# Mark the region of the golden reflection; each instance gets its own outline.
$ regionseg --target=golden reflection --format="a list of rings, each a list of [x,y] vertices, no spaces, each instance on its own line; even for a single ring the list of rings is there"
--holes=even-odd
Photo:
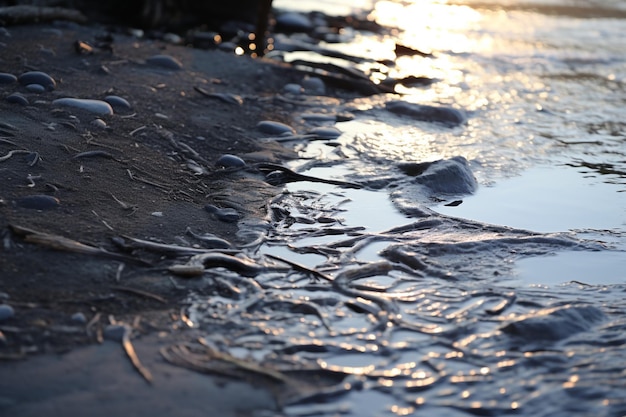
[[[391,411],[397,415],[402,416],[410,415],[416,410],[412,407],[402,407],[397,405],[393,405],[390,409],[390,411]]]

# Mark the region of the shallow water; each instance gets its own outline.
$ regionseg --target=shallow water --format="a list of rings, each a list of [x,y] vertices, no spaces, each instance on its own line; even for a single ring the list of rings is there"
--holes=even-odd
[[[313,141],[301,154],[316,159],[296,162],[292,167],[318,177],[341,179],[366,185],[362,191],[306,182],[293,183],[270,205],[275,214],[267,241],[254,256],[275,255],[317,270],[336,282],[332,285],[302,272],[260,274],[255,285],[242,285],[242,298],[223,298],[214,303],[201,297],[191,300],[192,319],[200,325],[240,312],[258,338],[233,337],[229,342],[231,354],[268,362],[284,357],[299,365],[311,364],[346,374],[345,383],[332,395],[307,399],[285,408],[284,415],[394,416],[420,413],[451,416],[486,415],[566,416],[573,415],[626,416],[626,193],[626,123],[623,110],[626,99],[626,6],[619,1],[573,2],[547,0],[532,2],[356,2],[342,1],[296,2],[275,0],[276,8],[320,9],[328,14],[372,7],[371,17],[390,29],[383,35],[346,30],[343,43],[323,45],[357,56],[395,60],[395,66],[368,61],[355,65],[375,79],[414,75],[437,79],[430,87],[397,87],[398,95],[381,95],[348,102],[306,107],[301,113],[352,113],[354,120],[334,124],[344,133],[330,144]],[[386,110],[386,101],[395,100],[464,109],[468,124],[453,126],[415,120]],[[434,175],[436,182],[424,180],[423,163],[462,156],[478,184],[477,191],[456,184],[466,168],[439,170]],[[282,314],[277,302],[305,303],[316,308],[301,314]],[[429,56],[394,57],[395,42],[433,54]],[[266,300],[257,307],[248,303],[251,297]],[[295,56],[323,60],[309,52]]]

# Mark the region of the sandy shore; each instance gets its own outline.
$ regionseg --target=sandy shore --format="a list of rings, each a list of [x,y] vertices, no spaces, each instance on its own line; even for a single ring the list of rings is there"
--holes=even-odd
[[[273,98],[287,82],[299,82],[303,76],[286,67],[217,50],[204,51],[116,34],[111,37],[101,28],[66,23],[8,27],[0,36],[0,72],[18,76],[28,71],[43,71],[56,81],[56,89],[36,94],[17,82],[0,83],[0,200],[0,228],[2,235],[0,290],[3,302],[13,307],[14,315],[0,322],[0,412],[9,415],[154,415],[245,415],[258,408],[275,408],[275,401],[271,391],[252,387],[258,384],[199,374],[167,364],[158,353],[160,345],[195,336],[182,330],[180,303],[195,284],[191,281],[181,282],[159,267],[159,255],[124,252],[113,242],[121,236],[172,244],[191,239],[187,230],[214,235],[240,245],[236,223],[221,221],[204,209],[205,204],[234,209],[244,219],[264,219],[266,201],[280,191],[252,172],[228,173],[214,165],[222,154],[235,154],[250,164],[259,161],[279,162],[294,156],[288,149],[258,141],[257,123],[262,120],[290,122],[288,105]],[[140,359],[154,377],[150,385],[136,372],[118,342],[99,342],[103,329],[112,322],[133,324],[132,342]],[[98,116],[82,110],[54,105],[52,101],[65,97],[101,100],[113,94],[129,101],[131,109],[116,109],[113,115]],[[182,64],[182,69],[166,68],[147,59],[156,55],[168,55]],[[73,249],[78,244],[128,257],[89,255]],[[6,97],[18,92],[29,102],[25,105],[9,102]],[[96,47],[90,51],[76,46],[80,40]],[[223,94],[210,97],[197,92],[198,87],[205,92]],[[35,208],[30,207],[27,196],[35,196]]]

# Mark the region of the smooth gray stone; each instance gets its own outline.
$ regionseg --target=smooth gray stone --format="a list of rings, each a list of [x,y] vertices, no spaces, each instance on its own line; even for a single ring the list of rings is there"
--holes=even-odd
[[[43,210],[48,210],[56,208],[60,206],[60,202],[57,198],[47,195],[30,195],[18,199],[16,202],[19,207],[30,209]]]
[[[110,95],[104,98],[105,103],[106,102],[116,111],[125,111],[123,110],[129,111],[133,108],[132,107],[129,102],[125,99],[121,97],[113,95]]]
[[[14,316],[15,313],[13,308],[9,305],[5,304],[0,304],[0,322],[1,322],[10,318]]]
[[[312,129],[307,133],[311,134],[315,134],[318,139],[327,139],[329,140],[338,138],[342,133],[340,130],[334,127],[317,127]]]
[[[40,94],[45,92],[47,90],[46,89],[43,85],[39,84],[30,84],[25,86],[26,90],[27,90],[32,93]]]
[[[433,122],[453,126],[460,125],[466,123],[467,119],[465,112],[454,108],[446,107],[441,107],[415,104],[402,101],[391,101],[386,104],[386,109],[393,113],[408,116],[419,121]]]
[[[110,104],[104,101],[99,100],[87,99],[66,98],[63,98],[52,101],[52,105],[59,106],[70,107],[87,111],[91,113],[103,116],[106,115],[113,115],[114,113],[112,108]]]
[[[16,92],[17,93],[13,93],[6,97],[7,102],[14,104],[26,105],[30,104],[29,103],[28,99],[21,94]]]
[[[245,161],[241,158],[237,156],[229,154],[225,154],[220,157],[216,162],[216,166],[221,167],[227,168],[236,167],[243,167],[246,165]]]
[[[38,84],[43,86],[46,90],[51,91],[56,88],[56,83],[54,79],[49,75],[43,72],[39,71],[31,71],[23,74],[18,77],[18,80],[21,85],[26,86],[33,84]]]
[[[17,77],[12,74],[8,73],[0,73],[0,84],[12,84],[16,82],[17,82]]]
[[[145,61],[151,65],[173,70],[179,70],[183,68],[183,64],[177,59],[171,56],[167,55],[155,55],[149,58]]]
[[[274,121],[262,121],[257,124],[257,128],[260,132],[273,135],[282,135],[286,134],[293,135],[296,133],[294,129],[286,124]]]

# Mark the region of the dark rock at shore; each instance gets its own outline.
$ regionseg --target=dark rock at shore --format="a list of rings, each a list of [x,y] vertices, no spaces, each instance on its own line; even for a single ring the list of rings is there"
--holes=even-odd
[[[416,104],[403,101],[391,101],[386,104],[385,108],[395,114],[408,116],[418,121],[433,122],[451,126],[457,126],[466,123],[467,119],[465,112],[461,110],[449,107],[444,107]]]

